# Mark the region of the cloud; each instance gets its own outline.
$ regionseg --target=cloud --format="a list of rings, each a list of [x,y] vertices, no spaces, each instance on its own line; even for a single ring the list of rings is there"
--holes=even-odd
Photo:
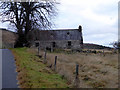
[[[118,1],[120,0],[60,0],[61,5],[58,5],[58,15],[54,20],[54,24],[55,22],[56,26],[52,28],[54,29],[69,29],[78,28],[79,25],[82,25],[83,31],[84,42],[94,43],[106,45],[107,44],[110,42],[114,41],[118,39]],[[2,24],[1,22],[0,27],[7,27],[7,24]]]
[[[96,43],[101,44],[109,44],[109,42],[111,42],[115,40],[117,40],[118,34],[118,24],[117,26],[118,20],[118,0],[61,0],[61,4],[58,8],[59,10],[58,17],[55,22],[56,24],[56,28],[63,28],[61,29],[68,28],[78,28],[78,25],[82,25],[83,29],[84,42]]]
[[[7,30],[9,23],[5,22],[6,23],[1,23],[0,21],[0,28],[6,28]]]

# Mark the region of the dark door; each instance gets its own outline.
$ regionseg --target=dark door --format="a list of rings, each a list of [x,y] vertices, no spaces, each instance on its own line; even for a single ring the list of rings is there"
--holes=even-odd
[[[68,49],[72,48],[71,47],[71,41],[68,41]]]
[[[56,43],[54,42],[52,42],[52,46],[53,48],[56,47]]]

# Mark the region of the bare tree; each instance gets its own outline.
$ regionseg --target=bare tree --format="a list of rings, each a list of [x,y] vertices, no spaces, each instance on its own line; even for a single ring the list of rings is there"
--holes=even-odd
[[[117,41],[110,43],[111,46],[112,44],[115,49],[120,49],[120,41]]]
[[[26,37],[29,31],[33,30],[37,28],[42,29],[50,28],[52,24],[51,20],[54,15],[55,17],[56,13],[56,6],[57,2],[53,0],[39,0],[39,2],[1,2],[0,8],[1,10],[1,14],[0,14],[3,18],[2,21],[5,22],[9,22],[15,25],[15,26],[17,30],[17,32],[19,36],[18,42],[18,46],[23,46],[23,44],[24,44],[28,45],[26,44],[28,43]]]

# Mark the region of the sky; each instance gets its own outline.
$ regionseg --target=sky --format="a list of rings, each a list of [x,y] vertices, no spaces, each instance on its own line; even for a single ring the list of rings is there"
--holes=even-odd
[[[109,46],[110,43],[118,40],[118,1],[120,0],[57,0],[61,3],[58,5],[57,4],[58,14],[54,19],[53,21],[55,25],[54,27],[53,25],[53,29],[77,29],[79,26],[80,25],[82,26],[83,40],[84,43],[91,43],[98,44],[102,45]],[[6,23],[0,23],[0,28],[1,28],[12,29],[7,27],[11,27]]]
[[[55,24],[57,25],[53,28],[56,29],[74,29],[78,28],[79,25],[81,25],[83,29],[82,31],[83,33],[83,41],[86,43],[92,43],[99,44],[107,46],[111,46],[109,44],[114,41],[117,41],[118,39],[118,4],[119,0],[60,0],[60,5],[58,5],[58,15],[55,19]]]

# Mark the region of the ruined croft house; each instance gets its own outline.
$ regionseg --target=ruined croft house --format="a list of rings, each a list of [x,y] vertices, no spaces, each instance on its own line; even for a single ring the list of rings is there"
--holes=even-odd
[[[81,49],[83,45],[83,39],[82,32],[82,28],[80,25],[78,29],[69,29],[53,30],[34,30],[29,33],[28,36],[29,43],[32,44],[29,46],[38,47],[38,45],[41,49],[48,48],[52,49],[54,48],[69,49]]]

